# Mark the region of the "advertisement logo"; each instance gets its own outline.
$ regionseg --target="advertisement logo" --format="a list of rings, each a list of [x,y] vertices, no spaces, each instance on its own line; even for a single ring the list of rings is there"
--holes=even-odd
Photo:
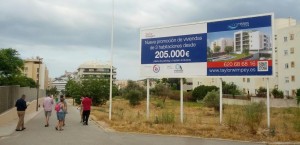
[[[250,23],[248,22],[241,22],[239,23],[235,23],[228,25],[228,29],[235,30],[233,29],[242,28],[246,28],[250,26]]]
[[[175,67],[174,73],[183,73],[183,70],[181,65],[180,64],[176,64]]]
[[[155,36],[153,33],[149,32],[150,33],[145,33],[145,37],[148,38],[156,37]]]
[[[157,73],[161,70],[160,69],[159,65],[154,65],[153,68],[153,72]]]

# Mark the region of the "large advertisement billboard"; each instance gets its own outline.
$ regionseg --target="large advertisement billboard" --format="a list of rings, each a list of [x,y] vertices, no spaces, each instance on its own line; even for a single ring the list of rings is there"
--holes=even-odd
[[[162,27],[141,29],[140,34],[141,68],[141,77],[179,77],[192,77],[215,76],[273,76],[273,40],[272,36],[273,28],[273,14],[265,14],[261,15],[249,16],[212,21]]]

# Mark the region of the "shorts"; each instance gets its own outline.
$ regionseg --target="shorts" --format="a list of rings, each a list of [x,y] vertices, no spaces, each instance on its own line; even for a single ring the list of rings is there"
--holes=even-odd
[[[46,117],[49,116],[50,117],[51,116],[51,112],[53,111],[44,111]]]
[[[63,121],[65,116],[65,113],[63,112],[57,112],[57,118],[59,121]]]

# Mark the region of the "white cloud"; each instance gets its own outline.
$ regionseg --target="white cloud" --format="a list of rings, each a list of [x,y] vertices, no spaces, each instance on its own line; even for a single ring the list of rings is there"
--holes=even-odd
[[[12,47],[18,50],[23,58],[39,56],[43,57],[49,69],[51,77],[56,77],[62,74],[66,70],[71,71],[75,71],[80,64],[90,60],[95,60],[106,61],[110,60],[110,40],[112,8],[112,1],[106,0],[2,0],[0,7],[0,48]],[[139,79],[139,65],[140,61],[139,50],[139,27],[160,26],[208,20],[270,12],[275,12],[275,17],[290,17],[300,19],[300,1],[296,0],[277,1],[269,0],[235,1],[237,0],[159,0],[115,0],[115,11],[114,64],[118,69],[117,79]]]

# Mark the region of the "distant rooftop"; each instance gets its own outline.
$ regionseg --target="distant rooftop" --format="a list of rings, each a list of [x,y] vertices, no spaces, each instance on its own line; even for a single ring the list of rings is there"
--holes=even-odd
[[[89,61],[87,62],[86,62],[80,65],[79,68],[109,68],[110,66],[110,62],[105,62],[93,61]]]

